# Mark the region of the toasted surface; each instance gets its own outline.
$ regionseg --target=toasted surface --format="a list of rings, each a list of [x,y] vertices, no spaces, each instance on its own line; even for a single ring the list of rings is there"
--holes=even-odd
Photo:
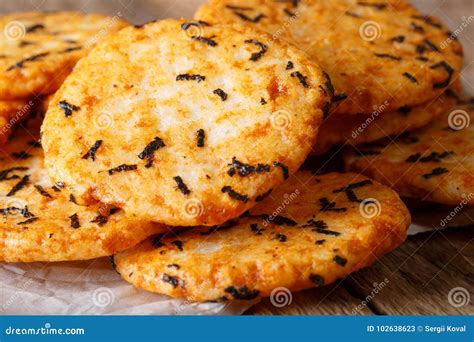
[[[33,95],[49,94],[57,90],[79,59],[85,55],[96,42],[101,40],[110,34],[125,26],[125,22],[117,17],[110,17],[94,14],[86,14],[79,12],[54,12],[48,13],[35,12],[15,13],[0,17],[0,48],[1,52],[0,61],[0,99],[10,99],[27,98]]]
[[[445,92],[437,98],[421,105],[413,107],[402,107],[397,111],[388,113],[376,111],[369,115],[348,115],[333,113],[326,118],[320,128],[320,133],[316,144],[314,148],[314,154],[321,154],[328,151],[332,147],[336,145],[355,145],[374,141],[391,136],[395,136],[407,131],[419,128],[427,125],[438,116],[450,111],[456,103],[456,96],[449,92]]]
[[[165,229],[161,226],[141,221],[132,216],[126,216],[123,211],[117,211],[113,208],[99,205],[84,207],[73,203],[74,198],[69,196],[66,191],[50,181],[43,164],[43,152],[38,142],[39,128],[34,126],[18,129],[10,142],[0,148],[0,260],[10,262],[81,260],[107,256],[132,246],[149,236]]]
[[[291,291],[328,284],[374,262],[378,258],[395,248],[404,241],[410,220],[410,214],[395,192],[384,186],[359,175],[332,173],[318,176],[300,171],[251,210],[248,215],[216,227],[196,227],[188,230],[150,238],[133,248],[115,256],[117,269],[124,279],[141,288],[151,291],[195,301],[233,299],[251,299],[257,296],[269,296],[274,288],[285,287]]]
[[[461,203],[468,205],[474,204],[474,149],[474,104],[463,104],[455,106],[455,109],[442,115],[427,127],[402,136],[395,140],[384,140],[347,150],[344,156],[346,168],[353,171],[360,172],[392,187],[402,196],[427,201],[453,205]]]
[[[403,106],[414,106],[428,101],[440,93],[455,79],[461,70],[463,61],[461,45],[456,41],[448,38],[451,34],[438,18],[425,17],[406,1],[394,0],[383,1],[329,0],[279,1],[267,0],[212,0],[200,8],[194,18],[213,23],[224,23],[239,22],[272,33],[275,39],[287,40],[304,51],[329,74],[335,87],[336,99],[340,100],[334,108],[335,112],[343,114],[371,113],[377,107],[387,102],[387,110],[394,111]]]
[[[278,185],[301,165],[314,143],[323,114],[330,104],[332,87],[326,76],[298,50],[283,43],[266,46],[260,43],[269,39],[268,34],[256,32],[244,26],[206,26],[201,36],[194,32],[195,22],[180,20],[165,20],[140,27],[130,27],[95,48],[79,65],[56,94],[48,110],[42,129],[47,165],[53,178],[66,184],[75,195],[86,203],[97,199],[121,207],[139,217],[172,225],[208,225],[219,224],[239,215],[252,206],[259,197]],[[286,70],[289,60],[294,65],[292,70]]]

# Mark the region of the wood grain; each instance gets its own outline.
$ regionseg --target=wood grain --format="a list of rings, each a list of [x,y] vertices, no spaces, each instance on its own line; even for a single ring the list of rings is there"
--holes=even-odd
[[[463,306],[457,307],[450,304],[448,297],[451,290],[458,287],[464,288],[472,298],[474,293],[474,226],[465,228],[451,229],[424,233],[409,237],[405,244],[380,260],[373,267],[365,269],[350,276],[341,283],[328,289],[314,289],[295,294],[291,305],[280,309],[273,306],[269,300],[264,300],[248,311],[249,314],[300,315],[350,314],[407,315],[474,315],[473,298]],[[361,305],[364,300],[368,301],[367,305]],[[377,293],[373,290],[381,288]]]

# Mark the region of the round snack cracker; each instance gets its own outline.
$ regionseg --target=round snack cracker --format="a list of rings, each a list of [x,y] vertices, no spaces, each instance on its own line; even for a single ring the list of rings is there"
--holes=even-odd
[[[314,148],[314,154],[322,154],[328,151],[332,146],[345,144],[354,145],[375,141],[387,137],[401,134],[406,131],[416,129],[425,126],[434,119],[450,110],[456,104],[457,94],[450,89],[437,98],[424,104],[413,107],[402,107],[398,111],[387,113],[383,112],[383,107],[375,109],[370,115],[347,115],[332,113],[323,122],[320,129],[317,142]]]
[[[121,28],[126,26],[126,22],[117,17],[110,17],[94,14],[86,14],[79,12],[54,12],[48,13],[33,12],[29,13],[14,13],[0,17],[0,48],[1,52],[0,61],[0,99],[10,99],[27,98],[34,95],[49,94],[57,90],[79,59],[87,54],[90,49],[98,41]]]
[[[196,21],[165,20],[140,27],[127,28],[94,49],[79,65],[56,94],[48,110],[42,129],[47,166],[54,180],[63,182],[84,204],[97,200],[123,208],[141,218],[175,226],[214,225],[238,216],[296,171],[310,151],[325,111],[329,109],[332,92],[330,81],[322,71],[298,50],[284,43],[268,46],[262,43],[270,38],[267,34],[236,25],[205,25],[201,35],[196,34]]]
[[[277,39],[286,40],[305,52],[329,74],[334,84],[336,105],[333,111],[342,114],[372,113],[374,107],[378,107],[385,103],[388,111],[394,111],[403,106],[414,106],[428,101],[441,93],[458,75],[463,65],[463,54],[460,42],[448,38],[453,36],[437,18],[422,15],[405,0],[369,1],[345,0],[313,0],[291,1],[257,0],[212,0],[200,8],[194,18],[211,23],[243,23],[273,34],[272,39],[267,44],[271,45]]]
[[[195,301],[239,299],[252,299],[258,296],[269,296],[275,288],[283,287],[292,291],[328,284],[372,263],[401,244],[405,238],[410,219],[409,211],[394,191],[376,182],[359,175],[334,173],[318,175],[300,171],[244,216],[216,227],[199,227],[152,237],[134,247],[115,256],[117,270],[125,280],[140,288],[150,291]]]
[[[18,128],[11,142],[0,148],[2,158],[0,162],[0,260],[10,262],[82,260],[107,256],[132,246],[151,235],[167,229],[162,226],[142,221],[115,208],[97,204],[89,207],[75,205],[75,198],[62,189],[62,184],[51,183],[43,165],[43,151],[37,139],[39,127]]]
[[[452,112],[443,114],[427,127],[404,135],[394,140],[388,139],[347,150],[344,156],[346,168],[352,171],[360,172],[394,188],[401,196],[426,201],[450,205],[457,205],[461,203],[468,205],[474,205],[474,160],[474,127],[472,123],[474,119],[474,105],[458,105]]]

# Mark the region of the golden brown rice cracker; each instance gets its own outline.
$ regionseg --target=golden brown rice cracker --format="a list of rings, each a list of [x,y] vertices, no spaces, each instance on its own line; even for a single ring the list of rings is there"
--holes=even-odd
[[[202,36],[194,32],[196,21],[165,20],[140,27],[130,27],[96,47],[77,67],[54,97],[42,126],[46,163],[53,178],[64,183],[77,197],[87,203],[98,199],[108,204],[121,207],[141,218],[177,226],[220,224],[239,215],[259,201],[262,196],[281,183],[302,164],[312,147],[324,113],[328,110],[332,94],[332,87],[326,75],[299,50],[282,42],[267,46],[268,35],[240,25],[203,25]],[[289,61],[293,66],[291,70],[287,68]]]
[[[333,173],[315,176],[310,173],[300,171],[244,216],[216,227],[199,227],[153,237],[130,249],[115,256],[117,269],[124,279],[138,287],[150,291],[195,301],[245,299],[252,299],[258,296],[270,296],[273,290],[283,287],[292,291],[328,284],[374,262],[383,255],[394,249],[404,241],[411,215],[396,193],[387,187],[360,175]]]
[[[16,99],[52,93],[57,90],[79,59],[84,56],[96,42],[102,40],[126,25],[126,22],[117,17],[111,17],[95,14],[86,14],[79,12],[53,12],[47,13],[36,12],[14,13],[0,17],[0,99]]]
[[[291,1],[257,0],[211,0],[197,11],[194,18],[212,23],[240,23],[269,32],[273,34],[270,44],[276,39],[286,40],[303,50],[329,74],[333,82],[335,90],[335,105],[332,110],[340,114],[370,113],[377,107],[386,104],[388,111],[396,111],[399,107],[420,105],[442,93],[459,74],[463,63],[463,54],[461,46],[438,18],[423,15],[405,0],[371,0],[367,1],[349,0],[313,0]]]
[[[346,151],[344,158],[347,169],[362,173],[392,187],[404,197],[450,205],[457,205],[461,203],[471,206],[474,202],[474,130],[473,122],[474,105],[459,105],[453,110],[442,115],[427,127],[404,135],[395,140],[384,140],[362,146]]]
[[[332,147],[336,145],[355,145],[374,141],[391,136],[402,134],[403,132],[419,128],[425,126],[440,115],[450,111],[455,106],[457,99],[457,94],[451,88],[435,99],[431,100],[427,103],[413,107],[403,107],[394,112],[382,112],[380,108],[376,110],[371,114],[347,115],[332,113],[323,122],[320,129],[317,142],[314,148],[314,154],[322,154],[328,151]]]
[[[167,229],[159,225],[141,221],[117,208],[97,204],[87,207],[76,205],[74,196],[68,194],[61,184],[55,184],[50,181],[43,164],[43,152],[38,139],[39,127],[30,126],[16,130],[12,140],[0,148],[0,260],[10,262],[81,260],[107,256],[132,246],[151,235]]]

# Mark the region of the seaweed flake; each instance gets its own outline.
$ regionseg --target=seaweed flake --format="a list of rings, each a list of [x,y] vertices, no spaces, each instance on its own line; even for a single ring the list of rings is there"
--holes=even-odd
[[[250,228],[253,233],[254,231],[256,235],[262,235],[262,232],[266,230],[267,229],[260,228],[257,223],[252,223],[251,225],[250,223]]]
[[[41,142],[37,140],[32,140],[34,141],[30,141],[29,140],[28,145],[34,148],[40,148],[42,147]]]
[[[424,29],[423,26],[419,25],[415,24],[417,23],[412,22],[411,21],[410,26],[415,32],[422,33],[424,33]]]
[[[17,223],[19,225],[23,225],[35,222],[36,221],[40,219],[37,217],[32,217],[28,219]]]
[[[205,131],[203,129],[199,129],[196,134],[197,138],[197,147],[204,147],[205,145]]]
[[[381,58],[386,58],[398,61],[402,60],[402,58],[389,54],[383,53],[374,53],[375,56]]]
[[[262,96],[260,100],[261,105],[263,105],[267,104],[267,102]]]
[[[77,205],[78,204],[74,195],[72,194],[70,194],[69,197],[69,201]]]
[[[295,13],[290,11],[289,9],[285,8],[284,11],[284,13],[288,15],[290,17],[296,17],[296,14]]]
[[[207,77],[197,74],[180,74],[176,77],[176,81],[197,81],[199,84],[202,80],[203,82],[206,78]]]
[[[290,70],[294,68],[294,63],[292,61],[288,61],[285,69],[288,70]]]
[[[29,183],[29,179],[30,177],[29,175],[25,175],[18,183],[14,185],[12,189],[5,195],[8,197],[12,196],[16,193],[22,189]]]
[[[444,81],[433,84],[433,88],[435,89],[444,88],[448,86],[449,86],[454,70],[449,64],[444,61],[442,61],[438,63],[431,66],[429,68],[434,70],[439,68],[443,68],[448,74],[448,76]]]
[[[144,166],[148,168],[152,166],[154,159],[154,153],[158,150],[166,146],[162,139],[158,137],[155,137],[152,142],[150,142],[138,156],[138,158],[147,160],[147,164]]]
[[[350,11],[346,11],[345,14],[345,15],[350,16],[356,18],[361,18],[361,16],[360,15]]]
[[[111,175],[112,175],[119,172],[130,171],[137,170],[137,165],[135,164],[127,165],[129,164],[123,164],[116,167],[108,170],[108,174]]]
[[[250,175],[255,173],[260,174],[266,172],[270,172],[270,165],[266,164],[260,164],[254,165],[248,164],[241,162],[234,157],[232,159],[232,163],[228,164],[230,167],[226,174],[232,177],[237,173],[241,177],[246,177]]]
[[[423,157],[422,158],[420,153],[417,153],[409,156],[405,161],[409,163],[422,162],[440,162],[445,158],[449,157],[455,154],[453,151],[446,151],[441,153],[437,152],[433,152],[427,156]]]
[[[228,94],[221,89],[219,88],[218,88],[214,90],[213,93],[214,94],[218,95],[221,99],[223,101],[224,101],[228,98]]]
[[[358,1],[357,4],[361,6],[370,7],[374,8],[378,10],[383,10],[387,8],[387,4],[385,3],[375,3],[363,1]]]
[[[221,190],[222,193],[227,193],[229,196],[231,198],[241,202],[246,203],[248,202],[248,196],[246,195],[241,194],[232,189],[232,187],[230,186],[223,186]]]
[[[204,43],[212,47],[214,47],[218,45],[218,44],[215,40],[211,39],[214,37],[206,37],[193,35],[192,37],[191,35],[191,39]]]
[[[250,10],[254,9],[252,7],[248,7],[232,5],[226,5],[225,7],[232,10],[239,10],[243,11]]]
[[[181,267],[177,264],[168,264],[167,267],[169,268],[173,268],[177,270],[181,269],[179,268]]]
[[[175,176],[173,178],[177,184],[177,188],[185,195],[189,195],[191,192],[180,176]]]
[[[0,214],[6,216],[10,215],[14,213],[18,213],[25,218],[28,218],[35,217],[35,215],[29,211],[27,206],[23,207],[25,208],[20,208],[12,206],[10,207],[4,208],[0,208]]]
[[[54,184],[56,184],[56,186],[62,189],[66,186],[65,185],[64,182],[60,181],[58,181]]]
[[[340,208],[336,207],[336,203],[335,202],[331,202],[326,198],[320,198],[319,200],[321,207],[320,212],[330,211],[339,212],[343,212],[347,211],[347,208],[341,207]]]
[[[59,101],[58,105],[64,113],[66,117],[67,117],[71,116],[74,111],[76,111],[80,110],[80,107],[75,105],[71,104],[64,100],[60,100],[62,101]]]
[[[285,180],[289,178],[289,171],[288,167],[284,164],[280,162],[275,162],[274,161],[273,166],[276,167],[282,168],[281,169],[283,173],[283,177]]]
[[[41,29],[43,29],[46,27],[42,24],[36,24],[32,25],[26,28],[25,31],[27,33],[31,33]]]
[[[178,277],[171,276],[165,273],[164,273],[162,277],[162,281],[168,283],[174,287],[176,287],[178,286],[180,282]]]
[[[327,240],[323,239],[319,239],[321,240],[316,240],[315,243],[316,245],[320,245],[325,244],[323,243]]]
[[[53,197],[40,185],[34,185],[35,189],[44,197],[51,198]]]
[[[19,69],[23,68],[25,63],[30,62],[38,61],[44,57],[48,56],[50,54],[47,52],[44,53],[36,54],[26,58],[22,59],[13,65],[9,67],[6,71],[10,71],[14,69]]]
[[[429,39],[425,38],[423,42],[424,42],[424,43],[430,50],[434,51],[439,52],[439,50],[437,46],[432,42]]]
[[[305,88],[309,88],[309,85],[307,81],[307,76],[302,75],[299,71],[295,71],[290,74],[291,77],[297,77],[299,81],[303,86]]]
[[[275,238],[278,240],[280,241],[278,242],[286,242],[287,240],[287,239],[286,235],[279,233],[277,233]]]
[[[349,184],[345,187],[338,189],[334,190],[333,193],[338,193],[345,192],[346,195],[349,201],[354,202],[362,202],[362,200],[358,199],[354,191],[352,190],[362,187],[373,184],[372,181],[368,180],[358,182]]]
[[[76,213],[70,216],[69,215],[70,223],[71,227],[75,229],[77,229],[81,227],[78,216],[78,214]]]
[[[25,160],[23,159],[27,159],[33,156],[25,151],[21,151],[19,152],[14,152],[13,151],[12,156],[18,159]]]
[[[333,98],[333,102],[337,102],[342,101],[348,98],[348,95],[346,93],[342,92],[342,93],[335,94]]]
[[[273,189],[269,189],[268,191],[260,195],[256,196],[255,201],[256,202],[260,202],[262,201],[268,196],[272,193]]]
[[[257,298],[259,294],[259,290],[250,290],[245,284],[243,287],[237,288],[233,286],[230,286],[224,289],[225,292],[230,294],[234,299],[241,300],[251,300]]]
[[[249,44],[253,44],[260,48],[261,49],[257,52],[252,54],[250,58],[251,61],[257,61],[265,54],[268,49],[268,46],[266,45],[265,44],[253,39],[249,39],[244,41],[244,42]]]
[[[324,279],[321,275],[315,274],[310,274],[309,278],[311,282],[317,285],[318,286],[323,286],[325,284],[325,280]]]
[[[179,251],[183,251],[183,242],[180,240],[175,240],[170,243],[176,246],[176,247]]]
[[[162,241],[165,235],[166,234],[158,234],[151,237],[151,243],[153,247],[157,249],[162,247],[166,245],[162,242]]]
[[[425,15],[415,15],[411,17],[415,19],[425,20],[424,21],[425,23],[433,27],[441,29],[442,27],[442,25],[434,21],[432,17]]]
[[[63,50],[59,52],[60,54],[69,53],[75,51],[81,50],[83,48],[79,46],[76,47],[70,47]]]
[[[201,25],[204,26],[210,26],[210,24],[204,21],[199,20],[197,21],[186,22],[181,25],[181,28],[185,31],[186,31],[191,27],[198,27],[198,29]]]
[[[398,139],[403,143],[408,145],[409,144],[414,144],[418,142],[420,142],[419,141],[418,137],[411,135],[412,134],[408,131],[405,131],[400,135]]]
[[[413,83],[418,83],[417,79],[411,74],[407,72],[404,72],[403,75],[404,76]]]
[[[347,259],[344,258],[338,255],[336,255],[333,259],[333,261],[337,263],[337,264],[341,266],[345,266],[347,263]]]
[[[324,221],[320,220],[317,220],[311,219],[301,228],[312,227],[312,231],[314,231],[318,233],[326,235],[337,236],[341,235],[342,234],[336,231],[330,230],[329,230],[327,225]]]
[[[242,19],[242,20],[254,23],[256,23],[260,22],[261,19],[265,18],[265,15],[263,14],[259,14],[256,16],[252,18],[241,12],[236,10],[233,10],[233,13]]]
[[[94,144],[82,157],[82,159],[87,159],[90,157],[92,161],[95,161],[95,155],[98,149],[99,149],[103,142],[102,140],[97,140]]]
[[[422,175],[423,178],[428,179],[432,178],[433,177],[438,176],[445,173],[449,172],[448,169],[441,167],[437,167],[432,170],[431,173],[426,174]]]
[[[393,42],[399,43],[403,43],[405,40],[405,36],[401,35],[399,35],[394,37],[390,40]]]

